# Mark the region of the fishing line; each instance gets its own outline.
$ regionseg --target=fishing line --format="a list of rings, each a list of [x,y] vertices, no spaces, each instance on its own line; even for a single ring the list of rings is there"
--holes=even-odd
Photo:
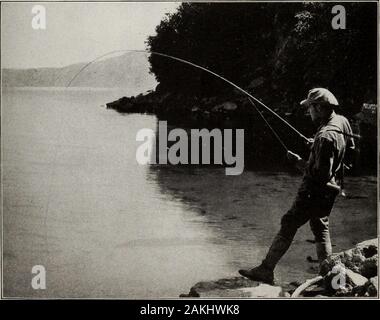
[[[263,115],[251,99],[249,97],[249,100],[256,110],[258,114],[259,114],[266,124],[270,129],[274,135],[286,151],[287,153],[289,150],[285,144],[276,132]]]
[[[67,86],[68,88],[72,84],[74,80],[78,77],[81,72],[94,62],[109,55],[116,53],[127,52],[149,53],[151,54],[160,56],[175,60],[192,66],[207,72],[224,81],[231,85],[238,90],[243,93],[266,109],[268,111],[278,118],[302,138],[306,141],[309,139],[301,133],[295,128],[291,124],[262,102],[253,96],[248,92],[229,80],[222,76],[206,68],[189,61],[170,55],[158,52],[146,50],[139,50],[125,49],[123,50],[115,50],[105,54],[95,59],[88,63],[80,69],[78,73],[71,79]]]

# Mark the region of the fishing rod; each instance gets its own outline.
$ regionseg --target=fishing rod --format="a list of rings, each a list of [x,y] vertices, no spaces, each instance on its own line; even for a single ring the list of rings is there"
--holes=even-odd
[[[336,132],[348,137],[360,140],[362,138],[361,135],[352,133],[347,133],[342,131],[338,129],[331,129],[327,131],[331,131]]]
[[[259,114],[266,124],[270,129],[274,135],[283,147],[287,153],[289,150],[283,141],[277,133],[269,123],[257,107],[251,99],[250,97],[249,100],[256,110],[258,114]]]
[[[270,129],[280,143],[284,148],[287,152],[289,150],[286,146],[282,139],[280,137],[270,124],[263,115],[251,99],[249,98],[250,103],[252,104],[258,113]],[[352,133],[346,133],[339,129],[330,129],[327,131],[331,131],[336,132],[348,137],[356,139],[361,139],[361,135],[356,134]],[[308,142],[312,142],[312,139],[308,139]]]
[[[178,61],[192,66],[202,70],[209,73],[222,80],[226,82],[241,92],[246,95],[251,99],[259,104],[272,114],[283,122],[299,136],[306,141],[309,142],[309,139],[300,132],[286,120],[262,102],[245,90],[231,81],[220,75],[206,68],[184,59],[179,58],[174,56],[158,52],[147,50],[142,50],[125,49],[121,50],[115,50],[105,54],[91,61],[81,68],[77,74],[75,74],[66,87],[69,87],[78,76],[84,70],[90,65],[96,61],[107,56],[115,53],[128,52],[148,53],[164,57]],[[261,117],[263,115],[260,113]]]

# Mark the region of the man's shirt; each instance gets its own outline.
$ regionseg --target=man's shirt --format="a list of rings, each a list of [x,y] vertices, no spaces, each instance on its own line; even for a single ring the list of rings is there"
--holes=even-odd
[[[327,121],[321,124],[314,138],[314,142],[312,146],[309,158],[306,165],[304,179],[316,186],[325,187],[327,182],[336,183],[335,179],[338,171],[342,168],[344,155],[347,147],[354,148],[354,143],[353,138],[344,134],[352,134],[351,126],[346,118],[333,112]]]

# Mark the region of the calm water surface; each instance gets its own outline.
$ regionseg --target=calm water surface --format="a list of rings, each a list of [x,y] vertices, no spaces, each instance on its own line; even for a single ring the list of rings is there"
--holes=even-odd
[[[4,295],[10,297],[98,297],[143,298],[176,297],[181,293],[187,293],[195,282],[239,275],[237,269],[249,266],[262,258],[266,248],[277,231],[281,215],[289,208],[301,177],[279,172],[259,172],[245,171],[241,176],[225,176],[224,169],[153,166],[141,166],[136,163],[135,154],[138,145],[134,138],[140,128],[156,128],[156,117],[147,115],[121,115],[100,106],[121,96],[121,92],[96,90],[35,90],[7,90],[2,93],[2,159],[4,243],[3,261],[4,265]],[[356,177],[347,179],[349,199],[339,198],[332,214],[332,234],[335,252],[350,247],[354,243],[376,236],[376,177]],[[313,245],[308,242],[312,237],[308,226],[304,226],[297,235],[294,244],[277,269],[278,281],[302,280],[313,276],[311,266],[306,260],[307,255],[315,256]],[[42,265],[46,267],[47,289],[38,291],[31,289],[31,270],[34,265]]]

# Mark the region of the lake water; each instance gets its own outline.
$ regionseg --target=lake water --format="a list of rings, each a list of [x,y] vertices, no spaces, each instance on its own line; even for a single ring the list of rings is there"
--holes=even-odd
[[[2,172],[3,194],[3,288],[5,297],[83,297],[148,298],[177,297],[199,281],[236,276],[239,268],[251,266],[260,260],[278,229],[281,216],[290,206],[301,178],[286,172],[263,172],[245,171],[241,176],[226,176],[223,168],[152,166],[139,166],[135,159],[137,131],[142,128],[156,128],[156,117],[149,115],[122,115],[100,106],[121,96],[122,92],[101,90],[39,90],[35,89],[13,90],[3,90],[2,105]],[[353,244],[376,236],[376,176],[346,178],[348,198],[339,197],[331,217],[331,231],[335,251],[350,248]],[[307,224],[300,229],[292,246],[276,270],[279,283],[311,278],[315,272],[306,260],[307,255],[315,257],[314,246],[307,241],[312,235]],[[46,270],[46,290],[34,290],[31,286],[33,265],[43,265]]]

